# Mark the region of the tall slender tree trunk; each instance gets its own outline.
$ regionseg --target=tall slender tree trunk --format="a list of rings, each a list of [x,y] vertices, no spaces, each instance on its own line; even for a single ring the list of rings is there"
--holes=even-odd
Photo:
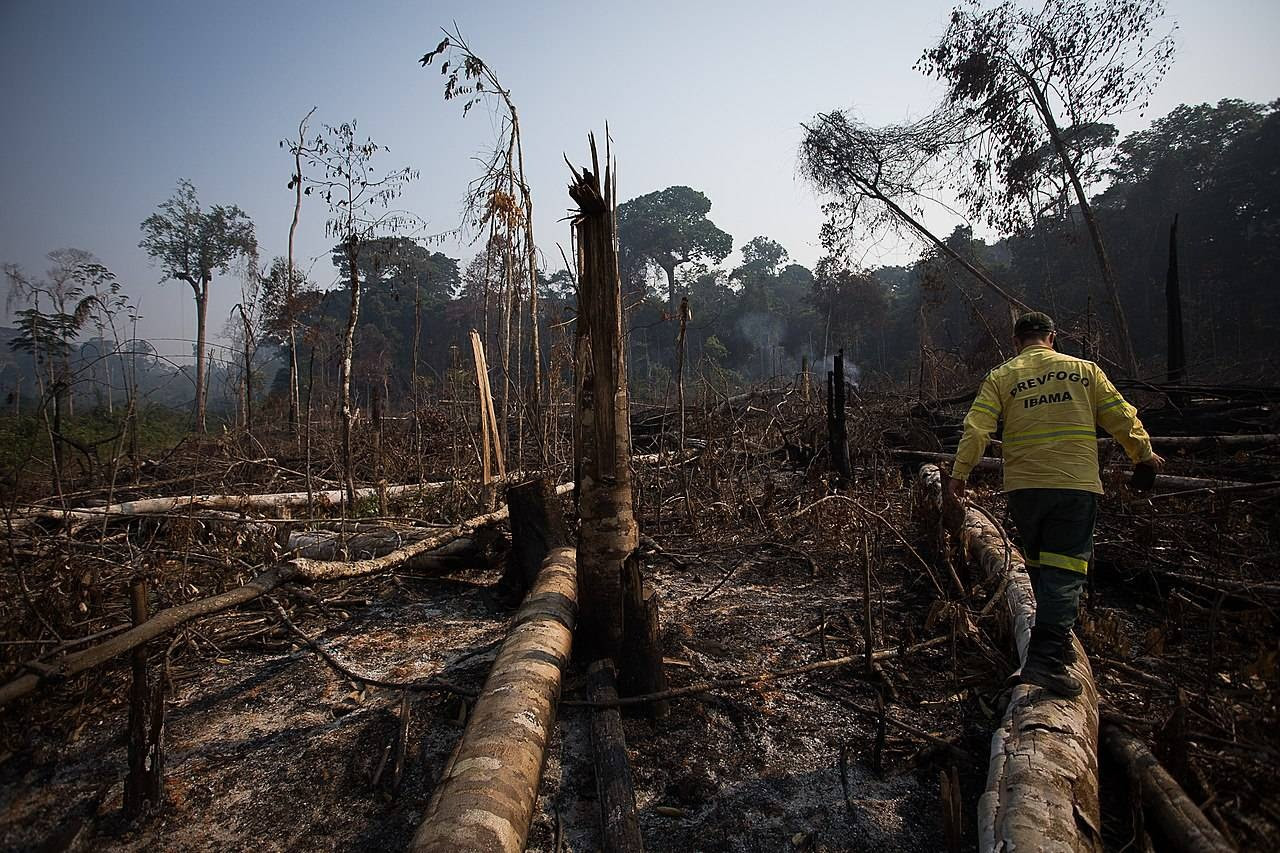
[[[294,257],[295,236],[299,220],[303,192],[301,162],[301,155],[305,140],[305,124],[317,108],[313,107],[301,121],[298,130],[298,143],[293,148],[295,167],[294,177],[295,203],[288,239],[288,275],[286,285],[286,319],[288,326],[289,372],[289,427],[296,436],[300,405],[299,373],[297,359],[296,322],[296,287]]]
[[[1139,374],[1138,364],[1127,321],[1120,298],[1116,280],[1095,215],[1086,195],[1076,166],[1068,151],[1055,117],[1044,93],[1038,83],[1015,63],[1014,67],[1030,88],[1052,143],[1065,169],[1085,221],[1097,259],[1104,285],[1116,322],[1121,354],[1131,375],[1136,379]]]
[[[350,308],[344,336],[340,365],[339,388],[341,408],[341,434],[345,482],[348,507],[353,506],[356,498],[355,493],[354,464],[352,440],[354,413],[351,401],[351,380],[355,333],[358,319],[360,298],[360,285],[357,264],[359,249],[359,239],[353,236],[347,239],[346,252],[349,266]]]
[[[542,406],[542,381],[540,339],[538,323],[538,296],[537,253],[534,235],[532,199],[524,175],[522,146],[518,119],[514,106],[509,103],[517,162],[517,172],[522,191],[524,214],[526,259],[530,294],[529,314],[531,321],[530,351],[532,355],[532,374],[533,392],[532,405],[535,419],[539,419]]]
[[[1167,381],[1172,384],[1181,383],[1185,377],[1185,354],[1180,286],[1178,271],[1177,236],[1178,217],[1176,213],[1170,228],[1169,241],[1169,254],[1166,281],[1167,337]]]
[[[502,377],[499,418],[499,428],[501,439],[506,446],[510,447],[509,420],[510,400],[512,383],[510,369],[510,362],[512,345],[511,336],[511,328],[514,298],[513,288],[514,282],[513,255],[509,233],[504,251],[504,291],[501,302],[500,351],[500,361],[502,368]]]
[[[251,337],[251,328],[248,314],[242,303],[240,310],[243,326],[244,394],[245,431],[251,436],[253,431],[252,406],[252,381],[251,364],[252,358]]]
[[[199,285],[195,286],[197,334],[196,351],[196,389],[194,406],[195,432],[202,435],[206,433],[206,409],[207,395],[206,372],[206,346],[208,295],[209,280],[203,278]]]
[[[673,313],[677,310],[676,293],[675,268],[675,262],[664,265],[660,264],[667,278],[668,292],[668,297],[667,302],[669,310]]]
[[[414,454],[418,472],[419,482],[422,478],[422,444],[421,421],[419,415],[419,384],[418,380],[419,364],[419,354],[421,323],[421,306],[420,283],[415,275],[414,326],[411,382],[412,384],[411,399],[414,434]]]

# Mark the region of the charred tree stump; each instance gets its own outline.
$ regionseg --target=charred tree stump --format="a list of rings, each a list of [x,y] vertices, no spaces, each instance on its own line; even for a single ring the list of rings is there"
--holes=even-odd
[[[624,635],[620,665],[622,694],[626,696],[643,695],[665,692],[668,686],[664,665],[659,626],[659,598],[643,579],[638,558],[633,553],[624,564]],[[642,706],[643,712],[654,718],[666,718],[670,709],[668,700],[659,700]]]
[[[579,310],[576,347],[577,415],[578,503],[580,522],[578,541],[582,603],[581,645],[591,659],[605,657],[619,660],[623,642],[624,608],[623,582],[624,563],[638,545],[638,529],[634,514],[630,454],[630,421],[615,226],[616,203],[608,154],[602,174],[595,143],[591,136],[592,168],[574,172],[568,192],[578,208],[573,220],[578,246]]]
[[[617,707],[605,707],[592,710],[591,737],[595,777],[600,811],[602,846],[605,853],[639,853],[644,849],[639,827],[633,783],[620,713]],[[589,697],[592,702],[611,703],[617,701],[616,669],[610,660],[597,660],[589,668]]]
[[[846,411],[846,391],[843,352],[841,348],[834,358],[834,370],[828,373],[828,437],[832,471],[833,471],[837,488],[845,488],[851,483],[852,473],[848,442]]]
[[[578,602],[575,551],[570,548],[554,548],[548,555],[533,587],[516,614],[464,731],[410,847],[414,851],[461,851],[518,853],[524,849],[539,790],[546,749],[554,724],[564,667],[570,655]]]
[[[1234,849],[1224,838],[1144,744],[1123,730],[1113,725],[1103,727],[1102,739],[1109,752],[1123,765],[1134,789],[1140,792],[1141,805],[1150,821],[1147,826],[1154,825],[1168,849],[1180,853],[1231,853]]]
[[[554,548],[567,547],[570,543],[559,498],[551,479],[540,478],[508,487],[507,493],[512,546],[508,553],[505,571],[500,585],[504,591],[520,597],[531,587],[548,553]]]
[[[133,820],[158,810],[163,798],[163,738],[164,716],[163,678],[158,679],[153,689],[150,683],[147,644],[141,644],[132,653],[132,676],[128,725],[128,770],[124,791],[124,813],[127,819]],[[142,579],[135,579],[130,588],[132,618],[135,626],[145,623],[149,617],[147,583]]]

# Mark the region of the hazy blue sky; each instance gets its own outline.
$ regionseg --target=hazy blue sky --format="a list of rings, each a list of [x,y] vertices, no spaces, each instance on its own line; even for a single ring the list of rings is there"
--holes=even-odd
[[[521,112],[540,248],[558,265],[555,242],[567,243],[564,152],[577,163],[586,157],[586,133],[609,123],[619,164],[620,200],[678,183],[704,190],[714,202],[711,217],[741,245],[759,233],[776,239],[806,265],[817,260],[818,201],[794,173],[801,123],[823,109],[854,107],[872,124],[906,119],[931,107],[939,90],[910,66],[943,29],[951,3],[940,0],[880,2],[650,2],[625,4],[437,2],[27,2],[0,0],[0,105],[7,151],[0,165],[0,259],[43,271],[46,251],[66,245],[91,250],[119,275],[145,315],[139,333],[156,338],[193,338],[193,305],[186,285],[165,283],[137,245],[140,223],[184,176],[193,180],[204,203],[239,203],[255,221],[265,259],[284,252],[293,199],[286,187],[292,161],[277,146],[313,104],[317,123],[359,118],[361,129],[391,148],[382,166],[412,165],[422,172],[403,204],[428,220],[430,232],[455,227],[466,183],[478,169],[471,157],[494,138],[494,118],[480,109],[462,119],[459,102],[442,102],[440,74],[416,61],[440,40],[439,26],[455,22],[510,90]],[[1176,105],[1235,97],[1264,102],[1280,97],[1280,3],[1170,0],[1168,21],[1179,23],[1177,59],[1145,118],[1122,116],[1121,132],[1139,128]],[[322,286],[332,283],[321,201],[304,205],[297,251]],[[239,296],[235,279],[215,281],[210,324],[218,330]],[[901,260],[905,252],[892,245],[873,249],[869,262]],[[468,259],[473,249],[452,244],[444,250]],[[190,348],[176,343],[160,349],[175,354]]]

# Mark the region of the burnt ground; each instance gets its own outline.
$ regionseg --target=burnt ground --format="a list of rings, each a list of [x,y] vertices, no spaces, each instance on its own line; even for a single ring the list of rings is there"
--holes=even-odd
[[[136,827],[120,819],[125,761],[123,672],[110,683],[57,691],[55,703],[69,715],[46,716],[14,742],[0,765],[0,834],[7,849],[399,848],[406,845],[461,728],[466,701],[442,692],[412,694],[407,760],[399,790],[371,784],[380,758],[399,730],[400,691],[363,687],[343,678],[306,647],[265,650],[253,644],[186,654],[174,668],[167,734],[166,805],[163,815]],[[910,850],[942,847],[938,773],[956,763],[971,809],[985,774],[985,744],[995,696],[979,702],[965,684],[994,680],[992,665],[960,644],[918,651],[901,661],[886,661],[875,678],[854,666],[675,700],[665,721],[630,715],[625,722],[645,840],[651,850]],[[839,503],[825,502],[765,533],[740,517],[757,506],[708,506],[696,528],[668,514],[645,559],[648,576],[662,597],[663,638],[672,685],[783,668],[862,651],[863,533],[872,547],[875,648],[890,648],[947,632],[925,624],[937,595],[928,576],[888,530],[867,527]],[[369,677],[410,681],[436,673],[473,689],[482,683],[511,611],[492,593],[498,570],[479,566],[444,577],[389,576],[311,590],[341,603],[301,609],[296,623],[348,667]],[[530,840],[530,850],[590,850],[599,848],[586,709],[566,704],[561,710]],[[823,494],[803,473],[771,473],[774,516],[808,507]],[[891,469],[875,492],[894,496],[892,514],[911,540],[908,494]],[[954,752],[890,725],[879,738],[875,705],[883,691],[889,717],[955,743]],[[208,622],[262,621],[271,611],[251,606]],[[582,668],[577,665],[566,677],[565,698],[581,697]],[[75,701],[96,689],[113,698],[76,709]]]
[[[820,463],[801,467],[742,430],[724,430],[688,470],[688,500],[681,469],[662,465],[642,472],[638,491],[645,573],[661,595],[664,649],[671,686],[790,667],[864,651],[864,570],[870,560],[873,648],[901,649],[939,637],[941,643],[884,661],[875,673],[854,665],[676,699],[663,721],[628,714],[625,725],[646,846],[654,851],[945,850],[939,777],[955,766],[962,790],[963,848],[977,846],[972,819],[1009,665],[998,615],[977,618],[994,590],[975,583],[960,602],[949,590],[946,556],[929,547],[937,532],[912,520],[910,492],[898,467],[875,453],[860,459],[849,501],[831,498]],[[397,786],[385,761],[398,739],[403,691],[362,686],[336,671],[284,629],[271,605],[256,603],[197,622],[151,653],[154,666],[171,659],[165,805],[160,815],[134,825],[121,818],[127,664],[44,689],[0,714],[0,849],[399,849],[407,845],[465,721],[467,698],[438,690],[407,693],[410,719],[403,772]],[[1145,503],[1120,493],[1104,502],[1093,588],[1081,628],[1101,689],[1104,715],[1143,735],[1214,822],[1243,849],[1275,848],[1279,834],[1275,501],[1179,499]],[[409,682],[437,674],[467,690],[479,689],[513,610],[495,591],[501,568],[494,560],[438,577],[406,571],[277,595],[299,627],[349,668],[368,677]],[[569,670],[530,839],[530,850],[595,850],[599,843],[586,710],[572,703],[583,695],[583,665]],[[215,525],[181,546],[204,557],[168,567],[159,580],[164,601],[183,600],[233,585],[250,572],[247,544]],[[1103,763],[1103,809],[1108,850],[1133,844],[1132,799],[1117,770]],[[127,618],[88,581],[49,588],[103,614],[79,633]],[[400,511],[437,520],[475,514],[464,495],[447,505]],[[142,524],[128,536],[172,547],[176,532]],[[987,479],[974,496],[1001,518],[1003,505]],[[878,427],[857,424],[856,442]],[[1190,461],[1175,473],[1202,474]]]

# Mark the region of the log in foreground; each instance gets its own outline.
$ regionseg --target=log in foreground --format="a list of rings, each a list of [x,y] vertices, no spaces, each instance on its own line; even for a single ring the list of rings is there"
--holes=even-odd
[[[1180,853],[1231,853],[1234,849],[1223,837],[1141,741],[1114,725],[1105,725],[1101,736],[1108,750],[1124,767],[1128,776],[1139,787],[1144,808],[1170,850]]]
[[[415,559],[486,524],[504,519],[508,510],[504,507],[494,512],[479,516],[439,532],[432,537],[377,558],[348,562],[335,562],[300,559],[271,567],[241,587],[163,610],[145,622],[108,640],[50,663],[46,674],[28,673],[0,686],[0,707],[29,693],[50,676],[60,679],[71,677],[117,657],[194,619],[246,603],[268,593],[287,581],[296,580],[321,581],[352,577],[407,565],[412,566]],[[572,484],[563,484],[556,489],[559,495],[572,489]]]
[[[643,846],[636,809],[634,786],[620,713],[617,707],[597,707],[591,713],[591,738],[594,770],[600,815],[602,849],[607,853],[643,853]],[[590,701],[606,705],[617,702],[616,669],[609,659],[601,659],[592,663],[588,670]]]
[[[546,748],[554,723],[564,665],[569,661],[577,607],[576,553],[572,548],[559,548],[550,551],[531,591],[516,614],[512,628],[500,650],[462,736],[410,847],[415,851],[520,851],[524,848],[538,794]]]
[[[987,784],[978,804],[979,849],[984,852],[1038,850],[1098,851],[1102,850],[1097,758],[1098,730],[1097,689],[1082,645],[1072,635],[1077,661],[1068,668],[1085,688],[1077,699],[1058,698],[1025,683],[1014,688],[1002,721],[993,736]],[[1025,661],[1036,605],[1022,556],[983,514],[970,506],[950,531],[986,578],[1007,580],[1005,598],[1019,661]],[[922,465],[917,479],[926,507],[941,513],[942,473],[936,465]]]

